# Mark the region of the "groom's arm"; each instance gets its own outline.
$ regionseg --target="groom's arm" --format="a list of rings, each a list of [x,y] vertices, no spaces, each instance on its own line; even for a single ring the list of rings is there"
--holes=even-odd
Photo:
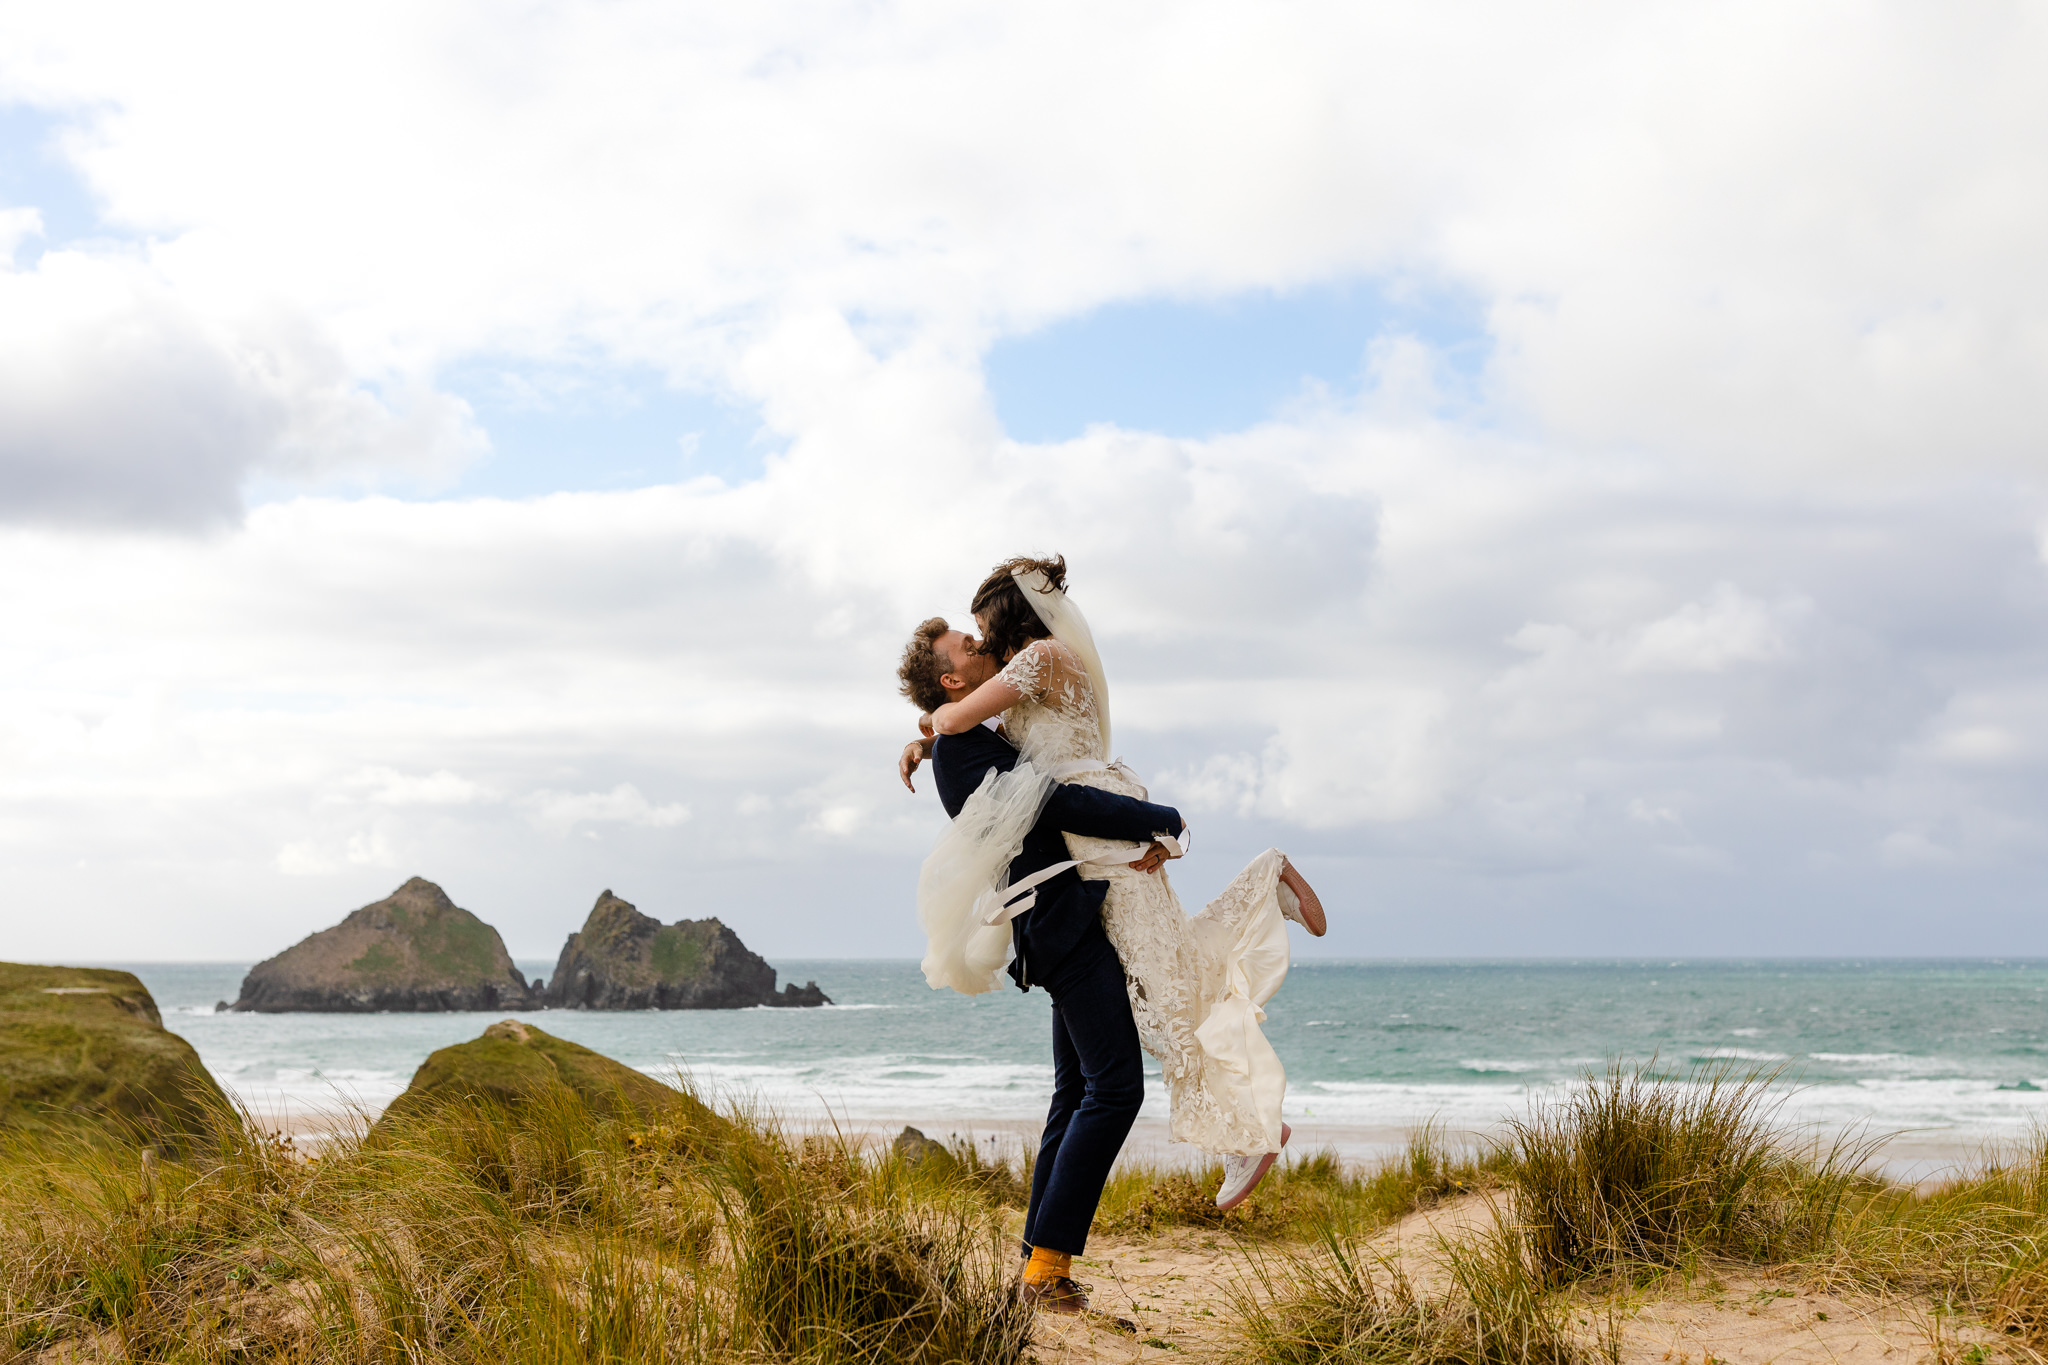
[[[990,768],[1007,773],[1020,758],[1016,748],[987,727],[977,726],[958,734],[939,737],[933,750],[932,767],[935,785],[948,817],[956,817],[966,801],[980,785]]]
[[[1150,842],[1158,833],[1180,837],[1186,825],[1176,808],[1076,784],[1062,783],[1054,792],[1040,821],[1068,834],[1140,843]]]
[[[1081,836],[1144,843],[1163,833],[1179,837],[1186,825],[1175,808],[1080,785],[1063,783],[1057,785],[1038,824]],[[949,817],[955,816],[992,768],[1006,773],[1018,762],[1018,750],[985,726],[939,738],[931,760],[936,788]]]

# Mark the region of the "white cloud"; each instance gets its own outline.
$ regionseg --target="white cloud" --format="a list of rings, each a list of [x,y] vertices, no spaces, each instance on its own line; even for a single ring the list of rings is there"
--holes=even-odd
[[[316,325],[283,309],[228,317],[139,256],[66,250],[45,253],[31,270],[0,269],[0,519],[195,528],[230,523],[240,516],[242,483],[261,471],[316,479],[338,472],[448,472],[481,444],[459,402],[429,393],[410,395],[410,406],[393,407],[350,373]]]
[[[1774,612],[1770,607],[1737,591],[1731,584],[1717,583],[1707,603],[1689,602],[1675,612],[1644,627],[1627,652],[1622,666],[1628,671],[1721,672],[1736,664],[1767,661],[1782,656],[1788,651],[1779,620],[1798,610],[1799,604]]]
[[[680,803],[652,803],[632,784],[622,783],[607,792],[576,792],[545,790],[535,792],[521,801],[537,827],[560,836],[586,824],[617,824],[659,829],[677,827],[692,818],[688,807]]]
[[[350,833],[336,846],[317,840],[306,840],[289,843],[280,848],[274,860],[275,868],[286,877],[329,877],[339,874],[347,867],[389,868],[395,865],[394,851],[380,831]]]
[[[844,803],[824,806],[815,812],[808,827],[826,835],[843,838],[858,832],[868,813],[861,805]]]
[[[316,845],[309,840],[285,844],[278,852],[275,859],[276,868],[286,876],[301,877],[328,876],[340,870],[339,863],[323,855]]]
[[[1693,895],[1635,859],[1655,853],[1744,878],[1758,904],[1813,891],[1801,870],[1825,853],[1848,899],[1890,867],[1885,836],[1956,812],[1999,811],[1966,862],[2027,877],[2048,825],[2031,747],[1994,764],[1956,762],[1937,737],[1984,726],[2022,735],[2037,727],[2030,599],[1986,596],[1981,585],[2037,573],[2031,512],[1990,492],[1929,519],[1919,498],[1806,504],[1785,534],[1757,535],[1760,500],[1673,504],[1664,488],[1573,464],[1542,468],[1454,432],[1335,412],[1202,444],[1102,433],[1022,458],[992,442],[983,487],[926,489],[936,511],[911,538],[883,533],[901,489],[840,476],[846,434],[801,440],[763,483],[556,496],[524,503],[306,499],[256,508],[240,534],[198,542],[0,534],[8,582],[31,583],[0,646],[0,832],[23,888],[72,883],[81,855],[104,867],[103,903],[183,904],[191,931],[287,941],[389,891],[392,874],[432,876],[525,949],[552,949],[602,886],[649,897],[682,883],[772,953],[913,951],[906,891],[939,817],[929,792],[904,794],[892,766],[910,717],[890,678],[904,630],[931,610],[954,613],[989,560],[1016,547],[1064,549],[1111,666],[1120,752],[1202,827],[1199,856],[1175,876],[1192,897],[1264,842],[1316,861],[1345,905],[1430,905],[1437,952],[1455,949],[1494,878],[1556,883],[1531,923],[1578,917],[1588,897]],[[1597,528],[1656,526],[1618,550],[1557,528],[1562,515]],[[1232,503],[1253,495],[1261,525],[1305,528],[1297,540],[1232,531]],[[1346,524],[1375,530],[1342,547]]]
[[[2041,443],[2048,402],[2048,153],[2038,141],[2046,32],[2029,14],[1792,5],[985,7],[686,8],[629,2],[516,16],[465,3],[307,7],[16,6],[0,17],[0,96],[64,113],[64,145],[116,236],[36,247],[35,205],[0,206],[19,266],[0,273],[0,556],[0,839],[23,897],[57,891],[131,927],[136,951],[221,953],[314,928],[418,870],[530,946],[553,947],[602,885],[688,886],[773,951],[915,952],[904,899],[938,814],[892,774],[907,716],[889,676],[908,623],[963,601],[989,562],[1020,549],[1063,549],[1111,660],[1119,750],[1205,821],[1187,886],[1268,841],[1320,860],[1361,934],[1333,951],[1599,946],[1618,912],[1699,923],[1704,869],[1744,894],[1714,926],[1807,924],[1812,948],[1855,906],[1860,943],[1929,946],[1894,864],[1984,871],[1966,899],[1995,910],[2030,896],[2048,840]],[[1390,334],[1362,356],[1362,393],[1307,391],[1271,423],[1201,442],[1104,427],[1054,446],[1005,439],[979,368],[991,339],[1111,301],[1295,289],[1362,278],[1461,298],[1485,324],[1481,358]],[[408,488],[477,455],[482,437],[445,375],[480,355],[601,375],[631,367],[758,406],[776,439],[762,479],[498,502],[288,495],[346,480]],[[187,542],[53,530],[70,524],[226,527]],[[79,929],[36,925],[21,951],[69,951]]]
[[[412,446],[462,446],[461,416],[428,388],[443,365],[474,353],[631,361],[761,402],[779,432],[816,431],[861,383],[860,349],[908,355],[931,372],[967,368],[988,338],[1117,299],[1287,288],[1362,275],[1436,282],[1476,300],[1499,346],[1485,387],[1503,417],[1562,441],[1762,477],[2039,468],[2048,358],[2048,270],[2032,247],[2048,230],[2047,153],[2030,131],[2048,104],[2035,76],[2048,36],[2019,10],[1992,17],[1765,3],[1580,7],[1222,6],[1125,11],[1062,4],[935,11],[885,5],[682,12],[647,4],[563,7],[512,21],[462,0],[321,10],[161,9],[107,0],[10,11],[0,81],[15,98],[82,114],[62,142],[119,227],[150,236],[177,315],[214,331],[261,299],[285,305],[344,368],[303,391],[314,408],[367,405],[361,383],[415,386]],[[353,416],[294,418],[306,459],[360,446]],[[1388,394],[1427,395],[1424,356],[1391,338],[1378,352]],[[255,447],[278,415],[222,398],[229,448]],[[322,366],[272,341],[275,373]],[[160,330],[153,351],[193,349]]]
[[[444,768],[428,774],[403,774],[392,768],[365,768],[347,780],[343,786],[360,795],[358,799],[389,806],[461,806],[499,800],[498,794],[486,786],[462,777]]]
[[[1948,865],[1957,859],[1954,851],[1935,842],[1922,832],[1910,830],[1897,830],[1886,835],[1880,842],[1881,855],[1886,864],[1896,866]]]

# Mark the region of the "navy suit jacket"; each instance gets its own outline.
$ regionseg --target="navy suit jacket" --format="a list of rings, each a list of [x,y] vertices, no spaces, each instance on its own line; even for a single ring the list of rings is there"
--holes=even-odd
[[[1179,836],[1185,825],[1176,809],[1080,785],[1059,783],[1010,868],[1011,883],[1070,857],[1062,833],[1144,843],[1160,832]],[[1100,909],[1108,883],[1083,879],[1070,868],[1038,886],[1035,906],[1011,921],[1015,954],[1007,970],[1021,991],[1051,979],[1062,960],[1092,936],[1101,936]],[[1007,773],[1020,758],[1015,746],[983,725],[959,734],[938,737],[931,757],[936,787],[949,817],[955,817],[992,768]]]

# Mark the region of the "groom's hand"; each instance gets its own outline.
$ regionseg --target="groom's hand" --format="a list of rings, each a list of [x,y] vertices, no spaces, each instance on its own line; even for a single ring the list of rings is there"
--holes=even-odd
[[[922,763],[932,756],[932,737],[928,735],[922,739],[914,739],[903,746],[903,757],[897,758],[897,776],[903,779],[903,786],[909,786],[909,790],[916,790],[909,781],[909,776],[918,770],[918,763]]]
[[[1156,872],[1168,860],[1169,854],[1163,845],[1153,842],[1141,858],[1129,864],[1132,868],[1148,873]]]

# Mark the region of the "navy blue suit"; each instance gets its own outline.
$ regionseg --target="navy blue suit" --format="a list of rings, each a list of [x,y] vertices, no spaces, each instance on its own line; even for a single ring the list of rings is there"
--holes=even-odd
[[[1070,868],[1038,886],[1035,907],[1011,920],[1014,955],[1008,970],[1020,989],[1044,988],[1052,999],[1055,1087],[1034,1170],[1023,1244],[1081,1254],[1104,1184],[1144,1098],[1142,1061],[1122,966],[1102,927],[1099,913],[1108,883],[1083,880]],[[1062,833],[1145,843],[1158,833],[1181,835],[1185,823],[1173,808],[1064,782],[1058,786],[1010,867],[1010,883],[1069,858]],[[1019,760],[1016,748],[984,726],[938,738],[932,756],[935,783],[949,817],[955,816],[992,768],[1006,772]]]

